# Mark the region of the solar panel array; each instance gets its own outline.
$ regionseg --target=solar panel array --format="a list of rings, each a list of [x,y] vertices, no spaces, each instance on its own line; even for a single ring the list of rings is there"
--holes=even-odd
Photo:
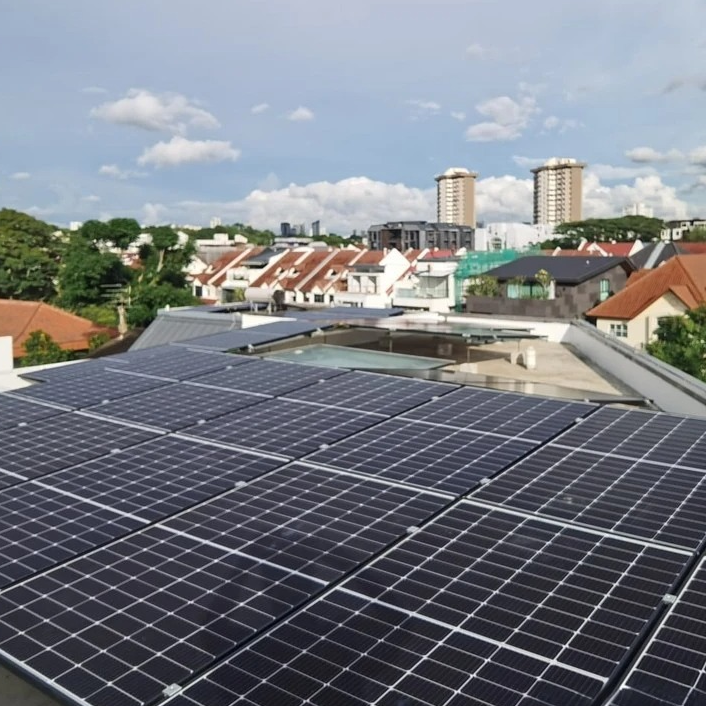
[[[237,356],[196,346],[174,344],[92,362],[38,371],[39,384],[0,396],[0,660],[64,702],[78,706],[290,706],[472,706],[700,703],[705,694],[706,567],[699,563],[706,536],[706,421],[403,378]]]

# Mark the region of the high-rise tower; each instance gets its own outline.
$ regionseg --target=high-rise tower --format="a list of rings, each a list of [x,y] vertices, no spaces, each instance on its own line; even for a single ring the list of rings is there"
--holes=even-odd
[[[437,222],[469,226],[475,228],[476,224],[475,201],[475,181],[478,174],[463,168],[450,168],[441,175],[435,177],[437,184]]]
[[[555,225],[566,222],[578,221],[582,219],[582,174],[585,164],[569,158],[551,158],[542,166],[531,170],[534,175],[534,208],[533,223],[538,224],[550,224]]]

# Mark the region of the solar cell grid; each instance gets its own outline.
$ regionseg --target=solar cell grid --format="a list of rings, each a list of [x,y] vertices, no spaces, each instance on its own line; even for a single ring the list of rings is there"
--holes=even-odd
[[[526,458],[475,492],[474,499],[572,522],[577,522],[605,530],[633,535],[643,539],[668,543],[695,550],[702,544],[706,535],[706,521],[702,509],[706,504],[706,474],[680,468],[647,463],[620,457],[604,456],[548,445]]]
[[[202,421],[227,415],[227,421],[231,428],[238,422],[230,413],[263,401],[262,396],[234,391],[177,383],[147,391],[95,406],[86,408],[85,412],[171,431],[175,431]]]
[[[454,428],[491,432],[508,436],[516,436],[542,441],[550,438],[573,424],[576,419],[596,409],[593,405],[575,402],[531,397],[510,393],[499,393],[486,390],[464,387],[406,413],[403,417]]]
[[[159,387],[168,384],[165,380],[134,375],[124,372],[118,372],[111,370],[103,370],[89,375],[73,377],[69,379],[41,383],[14,391],[14,395],[60,404],[74,410],[94,405],[106,400],[118,399],[142,391]]]
[[[94,419],[78,414],[66,413],[59,416],[35,421],[22,426],[0,430],[0,487],[16,484],[22,480],[37,478],[53,472],[142,442],[157,436],[154,432],[133,428],[105,420]]]
[[[62,409],[33,401],[15,398],[0,392],[0,429],[11,427],[15,427],[19,424],[58,415],[63,413]]]
[[[172,345],[223,351],[242,349],[250,345],[254,346],[315,332],[319,326],[306,322],[293,322],[279,322],[204,336],[176,343]]]
[[[14,488],[6,488],[0,496],[0,588],[52,566],[143,526],[144,522],[132,517],[125,516],[106,507],[99,507],[78,498],[69,498],[64,494],[30,481]]]
[[[326,449],[313,453],[307,460],[337,468],[355,471],[396,481],[456,494],[466,493],[481,480],[502,470],[537,446],[534,442],[462,430],[450,430],[439,426],[421,425],[417,422],[400,419],[390,419],[367,431],[348,437]]]
[[[423,617],[468,631],[474,636],[530,653],[571,671],[580,671],[604,680],[609,679],[637,641],[637,635],[655,614],[689,560],[689,554],[494,510],[463,501],[349,579],[342,587]]]
[[[325,581],[336,580],[404,534],[407,529],[425,520],[448,503],[448,499],[419,491],[312,468],[302,464],[294,464],[251,483],[245,488],[228,493],[165,522],[164,526],[273,563]]]
[[[227,389],[277,396],[317,382],[321,380],[334,377],[340,374],[344,371],[290,363],[269,361],[263,360],[255,360],[251,364],[195,377],[190,380],[191,383]]]
[[[165,687],[191,678],[195,672],[207,666],[317,592],[322,585],[307,578],[210,545],[151,527],[7,590],[0,595],[0,650],[20,667],[26,665],[69,694],[93,706],[141,706],[159,699]]]
[[[598,453],[617,455],[659,463],[689,467],[702,471],[706,468],[706,420],[702,419],[609,408],[602,408],[581,423],[558,438],[554,442],[569,448],[580,448]]]
[[[440,395],[444,395],[455,388],[451,385],[362,372],[348,372],[336,377],[322,381],[286,394],[287,398],[303,401],[317,402],[325,405],[393,416]]]
[[[224,444],[297,458],[316,450],[323,444],[330,444],[381,421],[381,416],[334,408],[329,408],[281,399],[272,399],[248,408],[234,418],[229,415],[212,420],[207,423],[183,429],[181,433],[188,436],[210,440]]]
[[[451,705],[455,706],[531,704],[558,706],[591,704],[604,684],[601,680],[478,638],[466,633],[410,615],[403,611],[367,600],[338,589],[287,620],[187,688],[183,693],[168,701],[168,706],[203,706],[214,704],[243,704],[263,706],[306,703],[315,706],[367,706],[371,704],[423,706]]]
[[[135,515],[151,523],[233,488],[235,482],[248,481],[281,465],[281,461],[257,455],[228,450],[193,441],[171,437],[157,439],[53,474],[43,479],[43,485],[56,491],[84,498],[111,508],[116,512]]]
[[[108,365],[108,359],[100,359],[98,360],[92,360],[52,367],[43,368],[36,370],[21,373],[21,377],[31,380],[45,382],[55,382],[80,378],[89,375],[101,374]]]

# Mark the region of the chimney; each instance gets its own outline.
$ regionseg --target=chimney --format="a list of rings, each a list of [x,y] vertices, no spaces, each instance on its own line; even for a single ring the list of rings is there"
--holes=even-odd
[[[11,336],[2,336],[0,339],[0,373],[12,371],[14,366],[13,361],[13,340]]]

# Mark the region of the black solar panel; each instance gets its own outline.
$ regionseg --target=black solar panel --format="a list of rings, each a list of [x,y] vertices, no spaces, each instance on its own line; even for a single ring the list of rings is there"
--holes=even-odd
[[[368,474],[387,479],[457,494],[466,493],[481,480],[502,470],[535,448],[535,442],[463,430],[455,430],[398,419],[392,419],[381,423],[372,429],[347,438],[310,456],[311,462]]]
[[[323,445],[330,444],[380,422],[384,417],[336,408],[329,408],[282,399],[271,399],[232,415],[223,417],[182,430],[182,434],[210,440],[238,447],[283,455],[292,458],[297,458],[316,450]]]
[[[57,491],[107,506],[117,512],[130,514],[150,522],[154,522],[233,488],[236,483],[250,480],[279,466],[283,462],[258,455],[224,449],[190,440],[168,437],[158,439],[53,474],[43,479],[43,485]]]
[[[706,502],[706,474],[681,468],[637,461],[623,457],[605,456],[549,445],[523,460],[474,493],[475,499],[563,520],[573,521],[606,530],[634,535],[644,539],[669,543],[696,550],[706,538],[706,517],[703,512]]]
[[[643,459],[663,464],[687,466],[700,470],[706,469],[706,419],[689,418],[638,411],[610,408],[602,408],[556,440],[556,443],[571,448],[580,448],[602,454],[608,453],[635,459]]]
[[[476,388],[461,388],[406,413],[404,417],[454,428],[492,432],[509,436],[519,436],[539,441],[545,441],[570,426],[577,419],[595,410],[596,406],[577,402],[530,397],[512,393],[500,393]]]
[[[336,580],[403,535],[410,527],[415,526],[449,503],[447,498],[413,489],[400,488],[384,483],[316,469],[303,464],[295,464],[284,468],[165,522],[166,527],[275,564],[327,582]]]
[[[68,380],[72,380],[90,375],[101,374],[109,364],[107,358],[102,359],[84,361],[52,367],[42,368],[26,372],[21,372],[21,377],[31,380],[45,382],[58,382]]]
[[[118,371],[123,370],[135,373],[174,380],[183,380],[213,371],[248,363],[254,359],[243,356],[239,356],[216,352],[169,346],[170,353],[150,357],[144,356],[126,360],[117,365],[109,365],[108,367]]]
[[[259,360],[255,360],[252,364],[241,366],[228,370],[224,370],[192,378],[190,382],[214,387],[244,391],[276,396],[342,374],[341,370],[330,369],[292,363]]]
[[[650,640],[644,652],[629,673],[617,693],[609,702],[617,706],[697,706],[706,703],[706,604],[703,599],[706,594],[706,569],[702,560],[701,565],[678,596],[655,634]]]
[[[12,397],[0,392],[0,429],[17,426],[19,424],[62,414],[63,410],[57,407],[53,407],[46,404],[36,402]]]
[[[304,401],[317,402],[325,405],[389,415],[397,414],[430,400],[437,396],[444,395],[456,388],[451,385],[362,372],[349,372],[338,376],[286,394],[288,398]]]
[[[47,568],[54,566],[83,552],[89,551],[100,545],[143,526],[144,522],[75,497],[71,497],[38,483],[30,482],[10,488],[5,488],[0,496],[0,588]]]
[[[139,706],[159,700],[166,688],[190,677],[322,589],[319,582],[228,550],[155,527],[143,530],[4,591],[0,596],[0,651],[16,666],[32,669],[64,690],[74,701],[99,706]]]
[[[164,380],[108,370],[104,370],[84,376],[73,377],[69,379],[41,383],[14,391],[12,395],[20,395],[24,397],[56,403],[74,410],[91,406],[106,400],[118,399],[142,391],[159,387],[169,383]]]
[[[225,421],[232,427],[238,425],[241,415],[233,413],[264,400],[262,396],[234,391],[177,383],[133,395],[92,407],[86,408],[85,412],[173,431],[207,420],[225,415]]]
[[[72,413],[66,413],[58,416],[0,430],[0,487],[13,485],[24,480],[37,478],[47,474],[154,438],[158,434],[148,431]]]
[[[308,322],[291,321],[279,322],[200,337],[173,344],[177,346],[189,346],[193,348],[201,348],[219,351],[235,350],[264,344],[297,336],[308,334],[318,330],[319,326]]]

